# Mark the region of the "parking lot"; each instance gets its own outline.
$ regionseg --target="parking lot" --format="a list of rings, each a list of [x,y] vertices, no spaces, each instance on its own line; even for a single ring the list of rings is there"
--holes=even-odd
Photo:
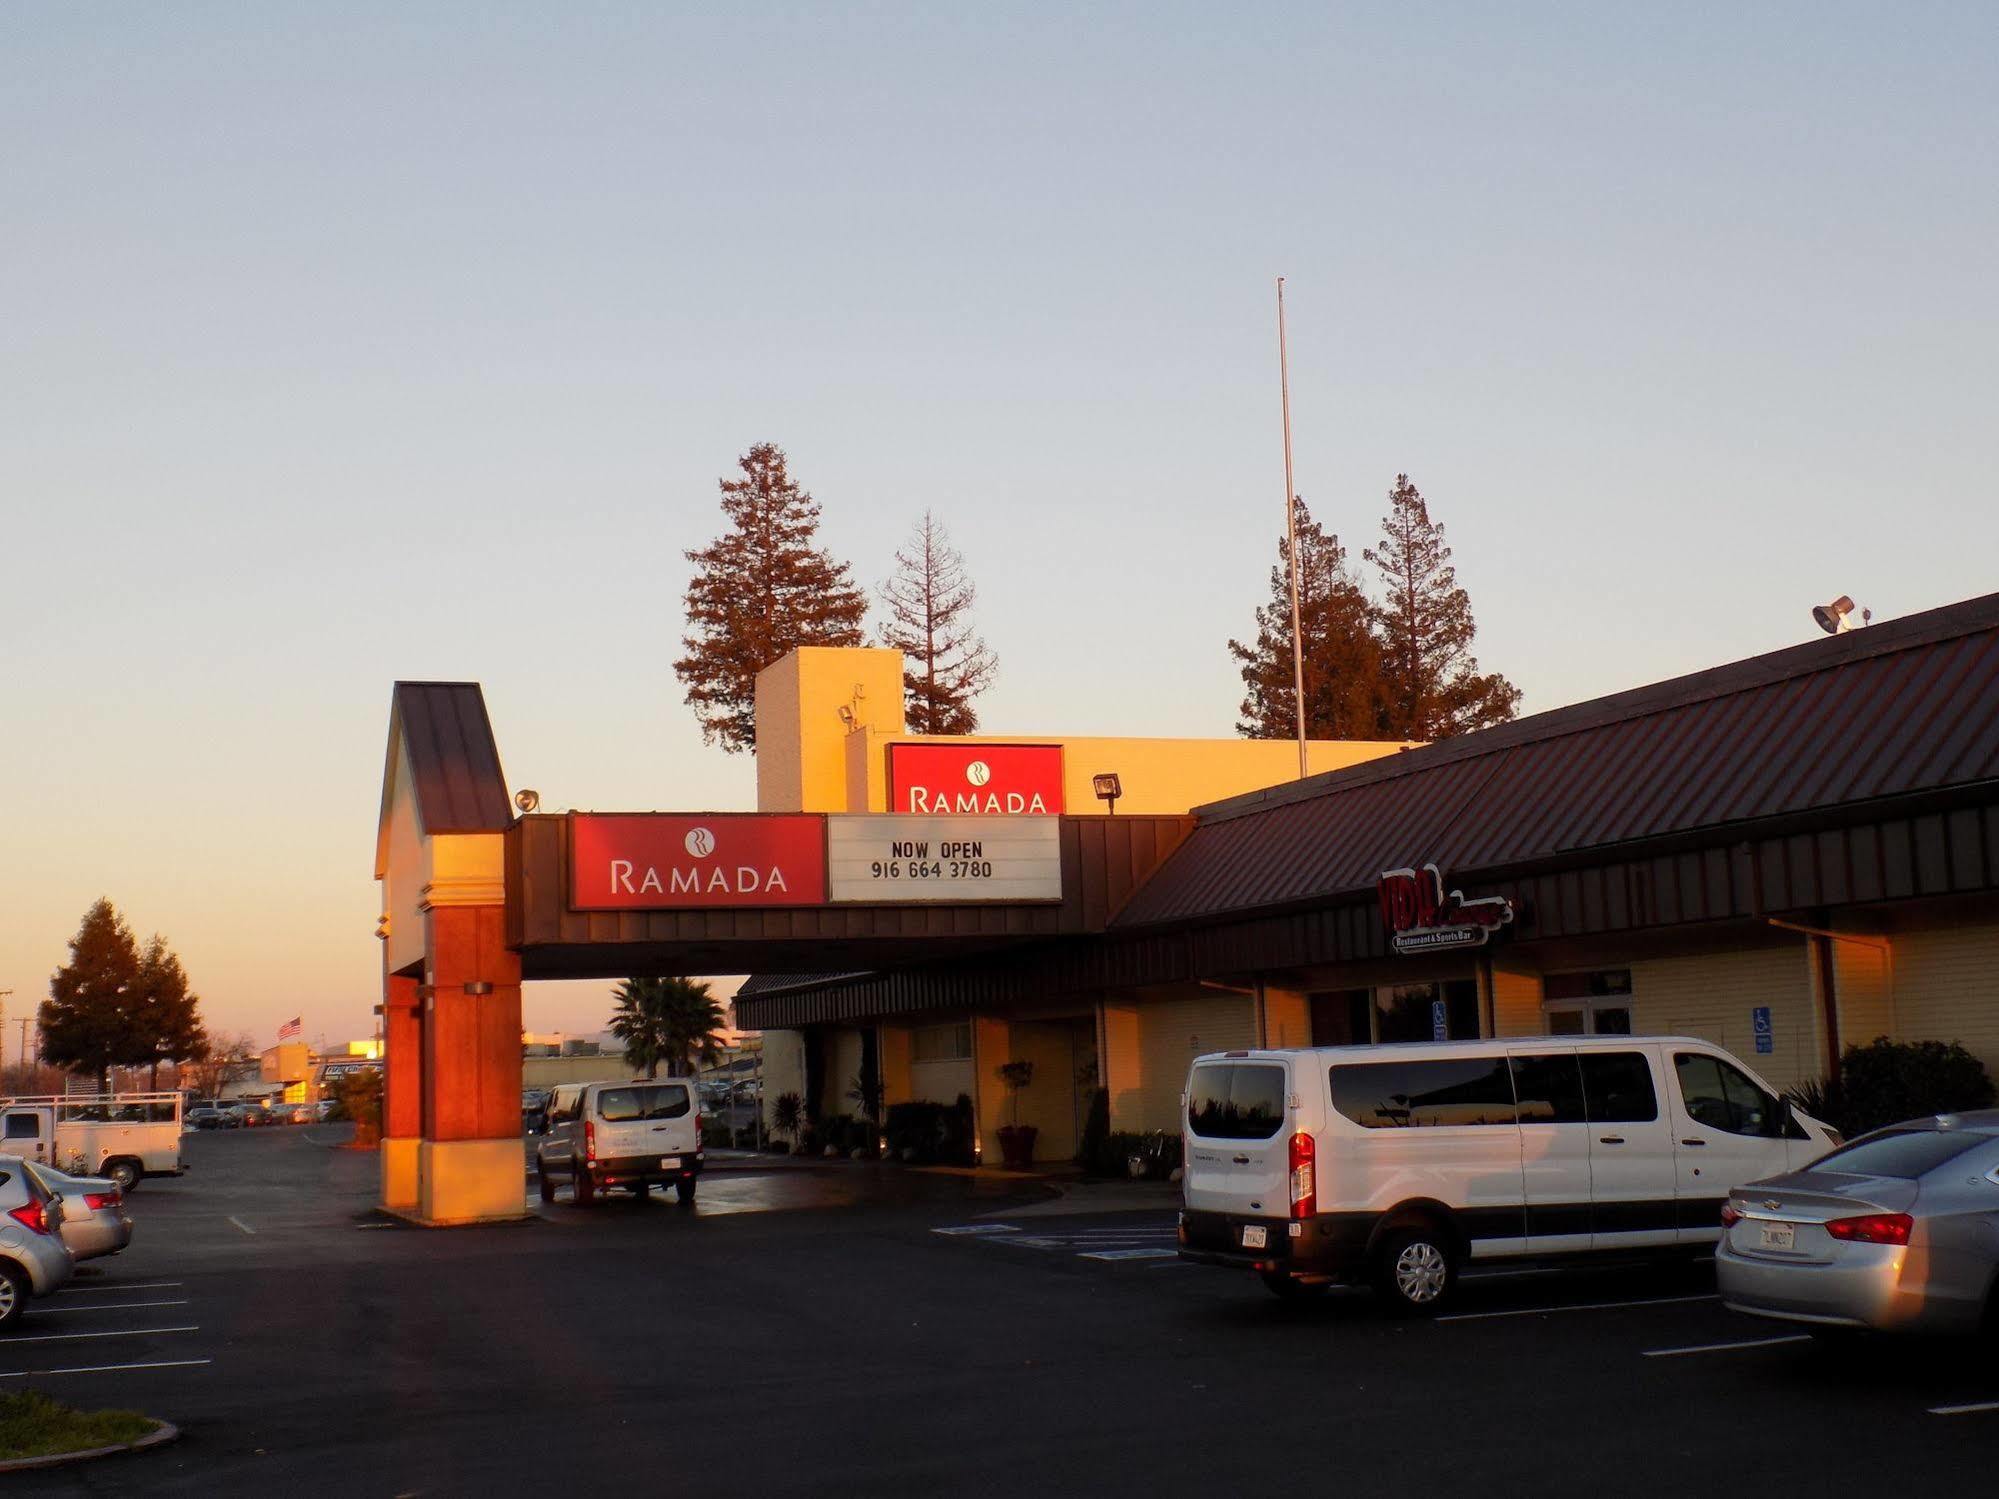
[[[135,1197],[136,1245],[32,1312],[20,1336],[0,1344],[0,1370],[87,1405],[133,1405],[182,1423],[186,1439],[163,1452],[42,1477],[38,1493],[452,1494],[639,1482],[661,1494],[725,1487],[762,1494],[1239,1492],[1324,1476],[1344,1491],[1509,1494],[1861,1493],[1883,1486],[1979,1492],[1999,1459],[1999,1364],[1984,1353],[1895,1344],[1830,1355],[1796,1333],[1725,1313],[1705,1266],[1476,1273],[1448,1315],[1428,1323],[1393,1320],[1360,1292],[1282,1306],[1247,1277],[1173,1259],[1171,1211],[1065,1213],[1041,1188],[875,1166],[714,1173],[693,1210],[618,1198],[591,1210],[561,1200],[522,1225],[436,1233],[396,1226],[372,1211],[373,1159],[333,1148],[340,1131],[311,1127],[193,1137],[187,1179],[147,1183]]]

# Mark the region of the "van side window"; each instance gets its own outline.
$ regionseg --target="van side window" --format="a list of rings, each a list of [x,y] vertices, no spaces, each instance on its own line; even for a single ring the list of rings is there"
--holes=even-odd
[[[1285,1106],[1285,1072],[1281,1066],[1266,1064],[1216,1064],[1196,1067],[1188,1087],[1188,1124],[1194,1134],[1215,1139],[1268,1139],[1276,1134],[1283,1121]]]
[[[1590,1052],[1580,1054],[1588,1120],[1593,1123],[1647,1122],[1659,1118],[1656,1094],[1649,1060],[1642,1052]]]
[[[1515,1055],[1510,1059],[1521,1124],[1588,1123],[1579,1063],[1575,1052],[1564,1053]]]
[[[38,1116],[25,1113],[17,1113],[6,1116],[4,1138],[11,1139],[37,1139],[40,1135],[40,1125]]]
[[[1679,1053],[1674,1060],[1687,1115],[1698,1124],[1733,1134],[1755,1137],[1780,1137],[1784,1127],[1776,1101],[1736,1068],[1710,1055]]]
[[[1514,1124],[1516,1116],[1512,1085],[1504,1056],[1333,1065],[1329,1072],[1334,1106],[1343,1116],[1367,1128],[1434,1127]]]

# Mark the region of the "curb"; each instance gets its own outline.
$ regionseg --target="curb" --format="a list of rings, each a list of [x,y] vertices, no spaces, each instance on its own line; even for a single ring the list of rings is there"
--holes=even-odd
[[[159,1421],[156,1430],[130,1443],[29,1458],[0,1461],[0,1473],[41,1469],[123,1454],[143,1452],[178,1440],[182,1433],[179,1428],[170,1422]]]

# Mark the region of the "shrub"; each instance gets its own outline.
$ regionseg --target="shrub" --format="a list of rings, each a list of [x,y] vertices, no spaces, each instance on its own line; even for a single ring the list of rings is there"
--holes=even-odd
[[[383,1101],[383,1073],[378,1069],[369,1068],[348,1073],[336,1083],[337,1114],[356,1123],[355,1145],[360,1146],[372,1145],[380,1139]]]
[[[1839,1081],[1813,1080],[1792,1090],[1788,1096],[1799,1109],[1830,1124],[1849,1137],[1907,1119],[1984,1108],[1995,1102],[1995,1088],[1982,1062],[1958,1043],[1934,1041],[1898,1042],[1880,1036],[1866,1046],[1851,1046],[1843,1053]]]
[[[1109,1097],[1107,1088],[1093,1088],[1081,1139],[1075,1159],[1078,1165],[1088,1169],[1100,1156],[1109,1133]]]
[[[1080,1162],[1090,1175],[1118,1179],[1131,1179],[1130,1162],[1134,1156],[1142,1160],[1142,1179],[1165,1180],[1182,1164],[1182,1140],[1176,1135],[1117,1132],[1104,1135],[1093,1156]]]
[[[704,1122],[702,1133],[702,1143],[705,1148],[732,1148],[735,1143],[734,1133],[728,1123],[718,1120]]]
[[[911,1101],[888,1106],[883,1130],[892,1158],[903,1159],[905,1152],[914,1152],[908,1158],[915,1164],[971,1164],[971,1102],[963,1095],[952,1105],[928,1101]]]

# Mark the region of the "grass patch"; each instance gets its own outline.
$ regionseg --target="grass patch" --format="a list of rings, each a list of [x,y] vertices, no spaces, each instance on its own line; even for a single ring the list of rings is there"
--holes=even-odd
[[[23,1390],[0,1395],[0,1460],[40,1457],[130,1443],[153,1432],[161,1423],[136,1412],[123,1410],[81,1412],[63,1405],[38,1390]]]

